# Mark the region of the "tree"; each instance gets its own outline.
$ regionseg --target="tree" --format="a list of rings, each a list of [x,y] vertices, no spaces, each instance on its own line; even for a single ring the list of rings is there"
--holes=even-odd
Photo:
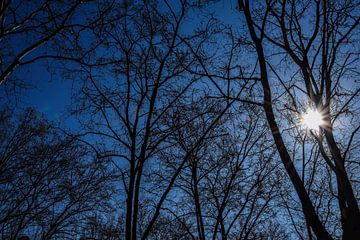
[[[274,151],[270,149],[272,144],[264,136],[265,132],[259,117],[256,113],[246,113],[247,106],[242,106],[243,111],[241,114],[229,111],[216,127],[212,129],[207,138],[196,149],[188,160],[175,185],[176,196],[172,198],[165,210],[177,221],[181,222],[192,239],[230,239],[237,238],[244,239],[260,237],[265,238],[271,236],[261,230],[269,223],[268,219],[275,214],[271,206],[278,195],[277,188],[281,181],[279,174],[275,174],[279,168],[271,162]],[[192,144],[192,139],[196,137],[201,130],[205,118],[180,130],[176,137],[177,145],[184,153]],[[163,154],[170,168],[174,161],[178,156],[178,151],[171,150]],[[188,111],[199,111],[198,107],[191,107]],[[244,122],[235,119],[247,118],[249,120]],[[183,110],[181,115],[187,115],[187,111]],[[281,237],[281,230],[277,236]]]
[[[7,109],[1,111],[0,120],[1,127],[0,184],[1,201],[0,230],[2,239],[17,239],[24,233],[32,238],[43,239],[52,239],[56,236],[60,236],[64,239],[73,237],[80,233],[75,229],[81,227],[81,223],[89,216],[98,211],[105,211],[109,199],[113,191],[112,186],[113,175],[109,171],[105,163],[100,163],[91,154],[87,148],[72,139],[65,136],[40,117],[32,110],[27,110],[18,117],[10,116],[14,113]]]
[[[84,83],[78,98],[78,104],[74,111],[79,117],[83,123],[83,128],[78,137],[87,142],[98,154],[100,158],[112,157],[114,165],[121,175],[126,204],[125,239],[135,239],[142,234],[142,238],[147,238],[160,213],[161,207],[186,161],[197,145],[201,143],[211,129],[232,104],[231,102],[224,104],[216,112],[208,111],[200,114],[209,114],[211,120],[202,126],[204,130],[181,160],[169,180],[168,184],[156,198],[153,216],[149,217],[149,221],[143,225],[143,232],[139,231],[139,218],[141,203],[146,201],[148,184],[144,184],[143,177],[151,172],[156,171],[157,153],[169,147],[173,144],[170,140],[172,134],[198,118],[197,114],[170,125],[163,124],[170,121],[168,117],[172,112],[177,104],[198,98],[190,92],[196,91],[201,84],[201,77],[190,75],[188,69],[197,68],[197,62],[187,44],[190,40],[194,45],[195,51],[201,51],[201,46],[212,29],[212,20],[208,21],[206,28],[190,34],[186,34],[181,31],[186,17],[193,5],[186,1],[180,1],[178,5],[167,3],[163,6],[156,1],[148,2],[135,2],[129,3],[120,3],[115,5],[114,10],[108,17],[112,20],[112,13],[120,18],[116,21],[103,20],[106,24],[90,29],[82,36],[87,39],[90,35],[92,40],[89,48],[80,38],[70,46],[80,46],[81,53],[90,53],[88,58],[80,58],[78,54],[70,56],[80,67],[80,76]]]
[[[92,216],[86,221],[84,229],[83,227],[83,231],[81,234],[80,240],[105,239],[103,240],[115,240],[120,239],[122,235],[123,225],[121,218],[117,220],[113,218],[114,219],[108,219],[110,218],[103,220],[101,217],[97,216]]]
[[[319,151],[334,175],[335,173],[338,192],[338,200],[344,239],[356,239],[359,234],[358,218],[360,219],[358,204],[348,172],[350,168],[346,168],[345,161],[347,150],[350,146],[351,141],[341,151],[340,142],[335,140],[334,131],[334,124],[338,118],[357,96],[358,91],[346,90],[347,98],[343,92],[347,87],[343,85],[356,61],[352,57],[353,53],[350,47],[354,30],[360,22],[353,10],[357,3],[347,2],[343,5],[336,1],[313,1],[309,2],[281,1],[270,1],[262,4],[263,11],[253,9],[248,1],[239,1],[239,5],[244,15],[250,36],[256,52],[263,91],[265,113],[281,159],[294,186],[301,202],[306,221],[310,228],[309,237],[311,238],[312,232],[320,239],[332,239],[320,219],[320,215],[316,212],[303,181],[300,177],[284,140],[285,136],[279,129],[279,119],[274,112],[276,104],[272,98],[270,84],[274,81],[272,75],[281,83],[291,102],[284,105],[294,112],[300,113],[299,103],[302,96],[307,96],[311,106],[324,115],[324,123],[319,130],[311,133],[319,145]],[[269,57],[268,44],[285,59],[290,59],[292,65],[295,70],[294,77],[297,82],[284,81],[283,76],[276,71],[281,64],[276,59]],[[313,18],[315,23],[312,28],[304,20],[309,18],[309,14]],[[349,134],[353,138],[357,131],[357,128]],[[311,30],[304,31],[305,27]],[[299,84],[305,87],[304,91]],[[277,62],[278,66],[274,67]],[[326,148],[322,145],[326,144]]]

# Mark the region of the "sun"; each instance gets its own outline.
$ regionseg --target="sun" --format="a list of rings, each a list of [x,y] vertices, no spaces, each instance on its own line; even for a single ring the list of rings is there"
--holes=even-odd
[[[319,127],[323,126],[325,124],[324,117],[317,109],[309,109],[306,113],[302,115],[301,119],[301,123],[309,129],[312,130],[319,130]]]

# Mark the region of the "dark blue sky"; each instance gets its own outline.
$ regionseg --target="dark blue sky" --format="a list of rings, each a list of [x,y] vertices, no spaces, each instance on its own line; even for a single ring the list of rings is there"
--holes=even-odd
[[[63,80],[58,76],[52,76],[46,68],[43,62],[37,62],[28,70],[27,77],[31,82],[34,86],[34,88],[24,94],[24,104],[35,107],[41,112],[47,115],[50,119],[54,120],[59,117],[61,113],[70,102],[71,96],[72,82],[68,80]]]

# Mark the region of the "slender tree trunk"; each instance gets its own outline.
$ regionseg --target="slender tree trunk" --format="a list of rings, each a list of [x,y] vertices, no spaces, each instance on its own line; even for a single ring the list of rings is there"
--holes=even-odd
[[[132,238],[132,229],[133,203],[133,192],[134,188],[135,172],[135,162],[133,161],[131,161],[130,166],[130,179],[129,186],[126,203],[127,208],[126,209],[126,225],[125,234],[126,240],[131,240]]]
[[[192,175],[194,187],[193,188],[194,195],[195,209],[197,221],[197,225],[199,237],[200,240],[205,240],[205,234],[203,221],[202,216],[200,201],[200,198],[198,189],[197,168],[197,164],[194,164],[192,168]]]

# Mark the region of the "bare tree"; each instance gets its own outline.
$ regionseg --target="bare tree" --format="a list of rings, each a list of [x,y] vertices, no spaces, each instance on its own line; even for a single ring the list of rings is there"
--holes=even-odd
[[[176,4],[171,4],[165,1],[163,6],[158,1],[148,2],[119,3],[115,5],[113,14],[123,16],[114,22],[103,20],[108,23],[88,30],[84,37],[92,36],[93,41],[90,48],[83,47],[83,53],[92,52],[88,58],[79,60],[79,56],[71,57],[81,66],[79,76],[84,80],[84,84],[77,98],[78,106],[73,113],[78,115],[83,124],[83,128],[78,137],[92,146],[101,158],[112,157],[115,168],[119,171],[122,178],[122,190],[126,199],[126,214],[125,239],[136,239],[141,233],[143,239],[147,238],[160,213],[161,207],[186,161],[198,144],[202,142],[210,130],[228,109],[233,101],[222,105],[221,109],[211,115],[211,120],[203,126],[204,131],[197,139],[181,161],[177,163],[176,170],[169,179],[168,184],[155,199],[154,213],[139,230],[139,223],[140,207],[146,200],[148,184],[144,184],[144,175],[156,170],[157,159],[156,154],[172,146],[172,142],[168,141],[173,133],[187,124],[197,119],[197,114],[173,125],[165,125],[164,122],[169,121],[168,116],[177,104],[195,97],[189,93],[197,91],[203,85],[201,76],[194,76],[188,71],[197,67],[198,63],[191,50],[198,52],[202,51],[201,46],[212,29],[212,19],[203,29],[190,34],[183,33],[184,23],[186,17],[193,5],[186,1],[180,1]],[[192,41],[194,49],[189,50],[188,43]],[[83,41],[79,40],[72,45],[82,45]]]
[[[286,134],[282,134],[279,127],[282,123],[275,113],[277,102],[273,99],[270,84],[277,80],[282,87],[289,102],[284,105],[287,110],[299,115],[305,107],[313,107],[322,114],[324,123],[317,132],[312,130],[311,134],[317,141],[318,149],[330,170],[335,174],[338,193],[337,197],[340,211],[343,234],[343,239],[356,239],[359,234],[358,220],[360,216],[357,200],[354,191],[345,163],[347,147],[341,148],[340,142],[335,140],[334,125],[345,109],[349,108],[352,102],[357,96],[358,90],[353,91],[344,84],[353,73],[356,59],[352,57],[354,53],[351,47],[353,34],[359,23],[359,19],[354,11],[358,3],[348,2],[344,4],[337,1],[269,1],[261,3],[261,9],[252,5],[247,1],[239,1],[240,10],[243,11],[250,36],[256,52],[263,91],[265,113],[281,158],[285,168],[295,188],[302,205],[303,212],[307,223],[310,228],[309,235],[310,239],[313,233],[320,239],[333,239],[324,226],[321,214],[317,212],[303,181],[299,174],[286,144]],[[293,70],[291,82],[284,75],[278,70],[285,67],[278,59],[272,58],[270,54],[277,54],[288,60],[287,70]],[[348,131],[348,136],[353,137],[358,131],[356,127],[354,131]],[[308,99],[309,106],[304,106],[303,96]],[[314,25],[310,25],[305,21],[312,18]],[[271,51],[268,46],[272,47]]]
[[[273,154],[272,144],[265,137],[265,128],[260,126],[261,119],[255,114],[243,114],[228,113],[226,117],[211,131],[206,139],[193,153],[180,175],[174,190],[177,194],[170,200],[166,209],[168,214],[185,226],[192,239],[232,239],[237,238],[244,239],[260,237],[266,237],[267,233],[260,231],[268,223],[266,219],[276,212],[270,206],[272,202],[277,196],[278,192],[276,190],[281,180],[275,173],[278,169],[276,164],[271,163]],[[176,137],[180,151],[186,152],[192,141],[201,130],[204,120],[180,130]],[[178,151],[173,150],[164,155],[165,159],[176,159]],[[247,121],[237,123],[236,119],[246,118]],[[195,106],[187,111],[198,111]],[[186,115],[186,111],[181,111],[182,115]],[[246,110],[246,105],[241,108]],[[173,165],[170,160],[169,166]],[[266,142],[270,145],[266,147]]]
[[[122,232],[123,228],[123,222],[121,218],[112,218],[104,219],[100,216],[95,215],[87,219],[80,238],[82,240],[104,239],[105,240],[115,240],[120,239],[123,234]]]
[[[33,111],[29,110],[24,113],[18,118],[13,117],[8,109],[0,112],[1,113],[1,147],[0,170],[1,176],[0,181],[1,201],[0,229],[2,239],[17,239],[23,233],[37,239],[51,239],[55,236],[60,236],[64,239],[76,236],[79,232],[75,230],[87,216],[105,209],[112,192],[112,176],[105,164],[98,163],[83,145],[80,145],[72,139],[67,139]]]

